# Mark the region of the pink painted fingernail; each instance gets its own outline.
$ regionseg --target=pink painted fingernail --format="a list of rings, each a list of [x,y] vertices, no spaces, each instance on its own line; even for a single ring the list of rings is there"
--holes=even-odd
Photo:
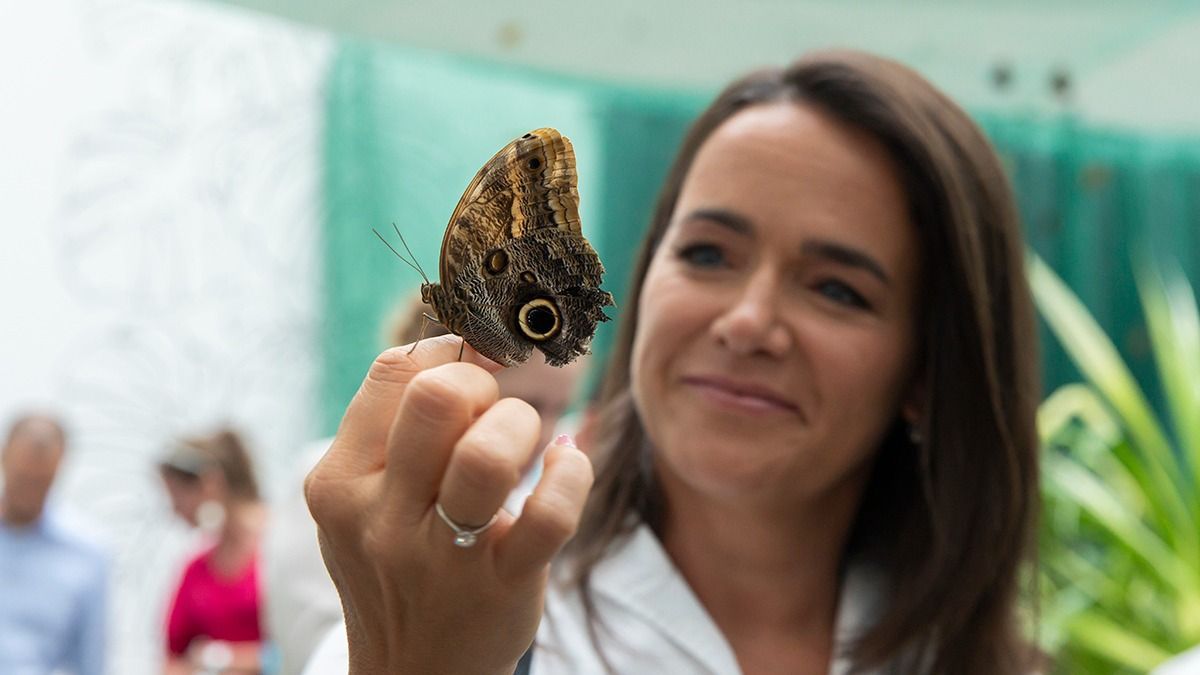
[[[571,436],[566,434],[561,434],[555,438],[555,445],[565,446],[574,448],[578,448]]]

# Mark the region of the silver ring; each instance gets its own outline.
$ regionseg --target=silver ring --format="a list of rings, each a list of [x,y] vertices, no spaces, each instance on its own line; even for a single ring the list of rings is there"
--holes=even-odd
[[[488,522],[481,526],[474,528],[470,528],[462,525],[456,522],[447,515],[440,502],[435,502],[435,509],[438,515],[455,533],[454,545],[465,548],[474,546],[477,542],[479,536],[487,530],[495,523],[498,518],[499,513],[494,514]]]

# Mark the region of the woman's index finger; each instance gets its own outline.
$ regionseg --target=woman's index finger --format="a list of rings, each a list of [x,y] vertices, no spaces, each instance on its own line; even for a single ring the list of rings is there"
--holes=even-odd
[[[404,392],[408,385],[418,373],[441,365],[458,361],[461,351],[463,362],[471,363],[493,373],[502,370],[501,366],[481,356],[468,345],[464,348],[460,336],[445,335],[421,340],[415,346],[407,345],[388,349],[376,357],[361,385],[349,404],[338,429],[335,441],[326,457],[354,474],[365,473],[382,467],[389,432]]]

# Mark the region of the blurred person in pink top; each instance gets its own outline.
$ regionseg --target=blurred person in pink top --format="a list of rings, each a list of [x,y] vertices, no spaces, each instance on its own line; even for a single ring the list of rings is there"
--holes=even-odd
[[[261,672],[261,645],[263,638],[259,585],[259,549],[266,519],[266,510],[260,495],[249,454],[241,438],[231,430],[220,430],[210,435],[188,438],[177,443],[158,466],[175,512],[190,525],[211,533],[215,539],[187,564],[171,605],[166,625],[167,659],[165,671],[168,675],[185,675],[201,671],[207,673],[249,674]]]

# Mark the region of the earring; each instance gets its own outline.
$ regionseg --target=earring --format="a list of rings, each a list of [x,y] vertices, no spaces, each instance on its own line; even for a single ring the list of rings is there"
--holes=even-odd
[[[206,500],[197,507],[196,520],[198,528],[207,533],[216,533],[223,525],[226,517],[226,513],[225,509],[221,503],[215,500]]]
[[[914,424],[910,424],[908,427],[908,437],[911,443],[916,446],[920,446],[923,442],[923,437],[918,427]]]

